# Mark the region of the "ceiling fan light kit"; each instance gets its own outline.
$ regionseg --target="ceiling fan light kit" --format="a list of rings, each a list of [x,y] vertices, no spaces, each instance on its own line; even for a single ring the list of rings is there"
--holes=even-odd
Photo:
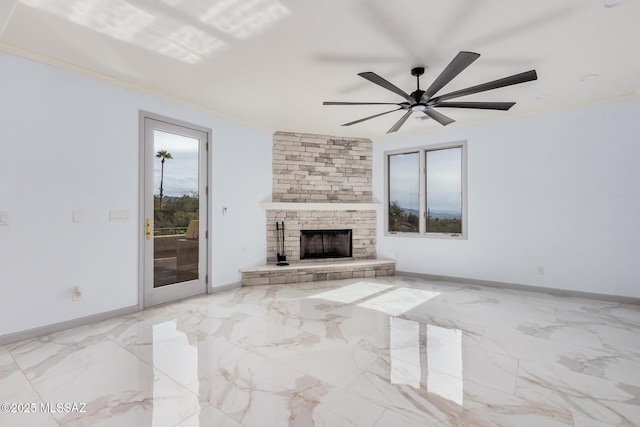
[[[397,132],[413,112],[422,113],[444,126],[456,121],[451,118],[433,109],[436,108],[457,108],[499,110],[505,111],[511,108],[516,102],[444,102],[448,100],[538,79],[536,71],[532,70],[460,90],[434,97],[440,90],[477,59],[481,55],[471,52],[461,51],[456,56],[426,90],[420,90],[419,78],[425,71],[425,67],[416,67],[411,70],[411,74],[417,78],[417,89],[409,95],[407,93],[373,72],[363,72],[358,75],[404,98],[405,102],[395,103],[349,102],[324,102],[323,105],[395,105],[399,108],[343,124],[343,126],[349,126],[387,114],[405,109],[404,115],[391,127],[387,133]]]

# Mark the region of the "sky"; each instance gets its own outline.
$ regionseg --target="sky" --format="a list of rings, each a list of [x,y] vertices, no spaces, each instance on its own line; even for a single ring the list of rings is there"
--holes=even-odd
[[[393,155],[389,157],[389,198],[390,202],[397,202],[401,208],[419,210],[419,152],[405,154]]]
[[[154,130],[154,154],[161,150],[167,150],[174,158],[165,160],[164,171],[163,192],[164,196],[182,196],[183,194],[198,190],[198,141],[197,139],[169,133],[164,131]],[[155,157],[154,164],[154,194],[159,195],[161,168],[161,159]]]
[[[461,212],[460,196],[461,192],[461,150],[457,149],[448,149],[428,151],[426,161],[427,177],[427,205],[430,210],[438,211]],[[389,198],[391,202],[398,202],[401,208],[419,210],[419,188],[420,184],[419,163],[420,154],[416,152],[389,156]]]

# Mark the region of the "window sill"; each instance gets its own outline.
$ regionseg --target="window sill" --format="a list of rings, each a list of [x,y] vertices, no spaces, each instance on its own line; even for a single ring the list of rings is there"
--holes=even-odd
[[[435,233],[422,233],[424,234],[417,233],[393,232],[385,231],[385,237],[399,237],[422,238],[428,238],[450,240],[467,240],[466,234],[457,234]]]

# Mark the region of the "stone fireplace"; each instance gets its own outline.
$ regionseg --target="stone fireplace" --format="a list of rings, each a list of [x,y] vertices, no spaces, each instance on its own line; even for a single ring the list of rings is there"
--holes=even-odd
[[[334,230],[351,229],[352,259],[376,259],[376,209],[358,210],[325,210],[328,206],[321,206],[322,210],[316,210],[316,206],[312,205],[303,206],[305,210],[301,210],[302,206],[291,206],[291,210],[277,209],[279,210],[267,209],[267,263],[275,262],[277,250],[276,221],[285,221],[285,250],[288,262],[301,261],[300,243],[302,230]]]
[[[273,170],[272,201],[260,203],[266,211],[267,265],[253,268],[242,269],[244,285],[276,284],[358,277],[370,277],[392,275],[395,271],[395,260],[376,260],[376,240],[377,212],[381,204],[372,202],[372,143],[370,139],[348,138],[310,134],[275,132],[273,139]],[[289,266],[276,266],[278,242],[276,222],[284,222],[284,248]]]
[[[267,262],[275,262],[277,249],[275,221],[285,221],[285,251],[289,261],[305,261],[331,258],[330,256],[310,257],[302,256],[300,249],[302,230],[351,230],[351,259],[376,259],[376,216],[379,205],[372,203],[372,144],[370,140],[358,138],[345,138],[322,135],[275,132],[273,144],[273,174],[272,203],[262,204],[267,210]]]

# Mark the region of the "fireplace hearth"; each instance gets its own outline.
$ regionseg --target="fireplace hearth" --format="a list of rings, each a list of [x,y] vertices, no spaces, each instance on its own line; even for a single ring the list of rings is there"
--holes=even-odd
[[[300,259],[310,259],[339,258],[352,257],[352,229],[341,229],[337,230],[300,230]]]

